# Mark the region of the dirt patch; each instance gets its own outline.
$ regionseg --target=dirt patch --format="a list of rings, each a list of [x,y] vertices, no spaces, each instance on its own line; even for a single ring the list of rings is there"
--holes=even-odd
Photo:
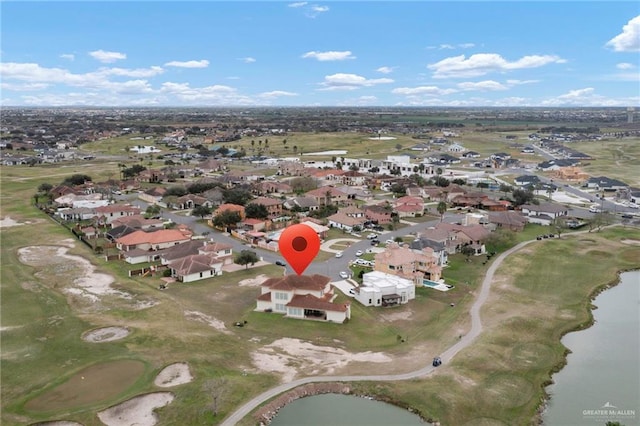
[[[185,319],[192,320],[202,322],[226,334],[232,334],[226,327],[224,323],[220,320],[197,311],[184,311]]]
[[[157,376],[154,381],[154,385],[161,387],[171,387],[191,382],[193,379],[189,367],[187,363],[174,363],[164,368]]]
[[[96,403],[113,398],[133,385],[144,372],[145,364],[136,360],[118,360],[98,364],[82,369],[62,384],[47,391],[26,403],[25,408],[30,411],[52,411],[72,409],[76,407]]]
[[[21,262],[38,269],[35,275],[45,284],[61,290],[82,305],[92,310],[99,309],[100,303],[105,296],[114,296],[122,300],[130,301],[133,309],[138,310],[154,306],[157,302],[150,300],[134,300],[134,296],[127,292],[113,288],[114,279],[111,275],[96,272],[96,267],[88,260],[82,257],[68,254],[69,249],[75,245],[72,239],[59,242],[64,246],[55,245],[51,246],[29,246],[18,249],[18,255]]]
[[[620,241],[622,242],[621,243],[629,245],[640,245],[640,240],[630,239],[624,239]]]
[[[173,401],[174,397],[173,393],[169,392],[158,392],[135,397],[122,403],[97,413],[99,419],[108,426],[152,426],[156,424],[158,420],[157,416],[154,412],[155,409],[163,407],[167,405]]]
[[[254,364],[260,371],[282,373],[282,382],[289,382],[299,374],[312,375],[322,375],[331,374],[353,362],[386,363],[393,359],[384,353],[369,352],[351,353],[339,348],[320,346],[294,338],[282,338],[250,354]]]
[[[407,309],[402,311],[392,313],[384,314],[380,316],[381,319],[386,322],[391,322],[403,320],[409,320],[413,314],[412,310]]]
[[[240,286],[255,287],[260,286],[263,282],[267,280],[268,278],[265,274],[261,274],[253,278],[245,279],[238,282],[239,287]]]
[[[24,225],[24,223],[20,223],[14,220],[11,217],[7,216],[6,217],[0,220],[0,228],[6,228],[11,227]]]
[[[113,327],[106,327],[90,331],[86,333],[82,336],[82,339],[88,342],[98,343],[99,342],[108,342],[118,340],[123,338],[127,336],[130,332],[127,328],[123,327],[111,326]]]

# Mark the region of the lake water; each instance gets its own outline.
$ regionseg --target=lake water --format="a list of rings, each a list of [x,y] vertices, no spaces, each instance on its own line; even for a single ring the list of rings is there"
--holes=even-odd
[[[640,271],[621,273],[621,282],[616,286],[601,293],[593,303],[599,308],[593,311],[595,324],[588,329],[568,334],[562,340],[563,344],[573,352],[567,357],[567,365],[552,377],[555,383],[546,389],[551,396],[548,407],[543,417],[544,425],[552,426],[595,425],[604,425],[607,421],[618,422],[627,426],[640,425]]]
[[[386,403],[350,395],[330,394],[323,394],[298,399],[282,408],[272,422],[270,426],[302,426],[306,425],[359,426],[400,426],[427,425],[419,417],[405,409]]]

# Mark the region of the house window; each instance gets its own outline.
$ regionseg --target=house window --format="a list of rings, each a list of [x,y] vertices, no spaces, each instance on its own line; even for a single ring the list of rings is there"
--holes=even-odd
[[[277,292],[276,291],[275,296],[276,300],[288,300],[288,295],[287,293]]]
[[[279,303],[275,304],[275,310],[281,312],[285,311],[286,309],[284,304],[277,304]]]
[[[369,304],[373,303],[372,302],[372,299],[369,299]]]

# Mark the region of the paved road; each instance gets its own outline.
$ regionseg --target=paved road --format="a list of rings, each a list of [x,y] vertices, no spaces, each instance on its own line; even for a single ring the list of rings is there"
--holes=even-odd
[[[225,419],[220,425],[224,426],[233,426],[256,408],[268,400],[282,393],[304,384],[322,382],[382,381],[392,381],[407,380],[425,376],[437,368],[432,366],[430,361],[425,367],[407,373],[387,375],[353,376],[317,376],[303,378],[271,388],[246,403]],[[459,352],[470,345],[480,334],[483,329],[480,316],[480,310],[488,298],[494,274],[505,258],[525,246],[537,240],[531,240],[519,244],[501,254],[493,261],[484,278],[478,295],[470,310],[471,320],[471,329],[466,335],[462,336],[460,340],[443,352],[440,356],[443,362],[447,363]]]

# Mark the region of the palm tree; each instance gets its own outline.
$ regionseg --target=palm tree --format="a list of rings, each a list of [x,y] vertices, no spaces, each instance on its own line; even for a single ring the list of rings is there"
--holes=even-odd
[[[447,206],[446,202],[442,201],[440,201],[437,206],[437,210],[441,217],[440,221],[442,222],[443,221],[443,217],[445,213],[447,210]]]

